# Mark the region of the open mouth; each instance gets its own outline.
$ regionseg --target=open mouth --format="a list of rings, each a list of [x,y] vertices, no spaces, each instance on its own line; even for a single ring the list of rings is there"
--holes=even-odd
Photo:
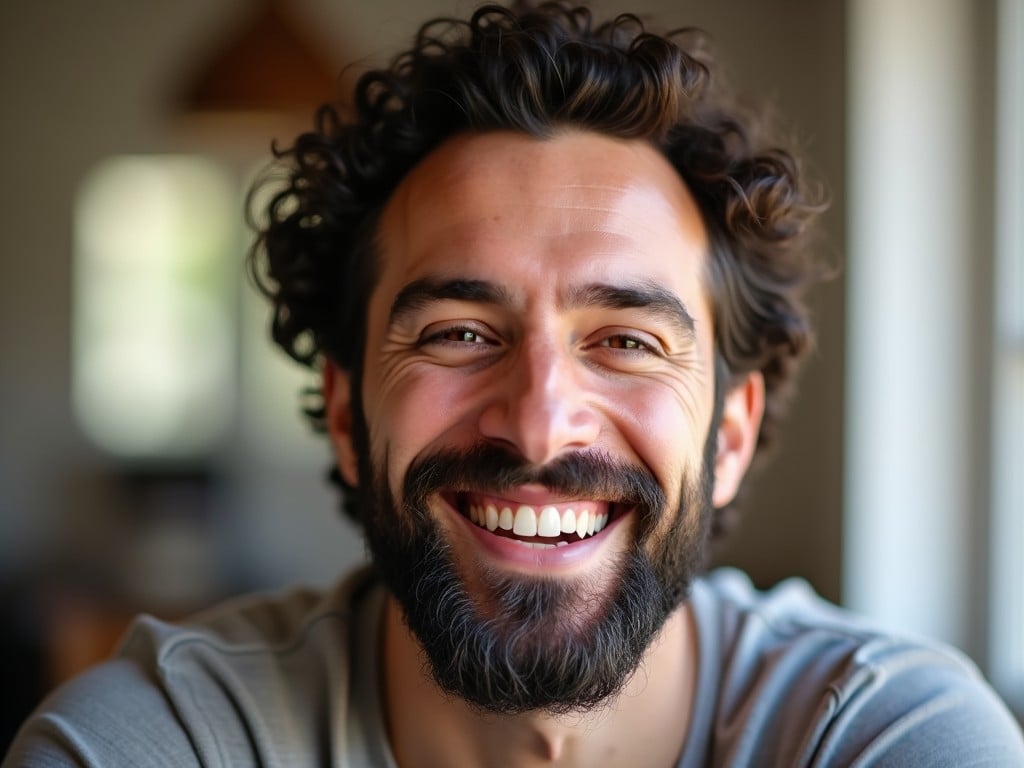
[[[578,500],[534,505],[468,492],[452,492],[443,494],[446,501],[461,514],[476,525],[496,535],[511,539],[526,546],[542,549],[567,546],[599,534],[608,524],[626,511],[617,504],[605,501]]]

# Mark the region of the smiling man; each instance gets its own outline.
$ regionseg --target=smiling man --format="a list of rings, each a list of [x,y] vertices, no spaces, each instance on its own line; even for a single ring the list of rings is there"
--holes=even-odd
[[[713,324],[703,277],[708,243],[699,210],[684,184],[660,154],[645,142],[610,137],[566,127],[541,140],[505,131],[458,135],[444,142],[403,180],[382,212],[377,239],[381,268],[369,301],[359,417],[353,418],[351,377],[329,362],[326,376],[327,422],[346,481],[371,490],[363,505],[371,547],[396,597],[390,608],[397,651],[415,657],[417,641],[424,645],[442,688],[494,712],[579,711],[602,704],[622,687],[667,621],[661,641],[681,692],[688,675],[677,645],[693,643],[681,600],[705,550],[709,503],[727,504],[753,451],[763,396],[761,375],[752,372],[726,394],[724,408],[716,415]],[[413,637],[402,631],[399,616],[407,618]],[[647,700],[639,689],[631,704]]]
[[[483,8],[467,22],[429,23],[409,52],[360,80],[352,112],[322,109],[317,127],[279,155],[289,179],[270,204],[251,265],[274,306],[273,336],[292,356],[322,372],[322,400],[309,414],[331,440],[348,511],[364,527],[373,564],[326,593],[294,592],[226,606],[178,626],[141,618],[115,659],[57,693],[26,726],[5,765],[522,766],[1007,766],[1024,764],[1020,730],[968,660],[949,649],[887,635],[817,599],[799,582],[760,594],[736,571],[702,574],[710,539],[725,532],[728,512],[752,458],[770,441],[795,365],[812,338],[801,294],[817,273],[804,248],[805,229],[818,208],[789,152],[757,140],[755,126],[720,91],[712,62],[685,36],[654,37],[632,16],[597,25],[586,10],[552,3],[535,8]]]

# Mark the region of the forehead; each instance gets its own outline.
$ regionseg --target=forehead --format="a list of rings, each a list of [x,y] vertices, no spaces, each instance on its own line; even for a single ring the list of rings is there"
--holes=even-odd
[[[681,178],[657,150],[644,141],[616,139],[590,133],[568,131],[543,140],[515,133],[468,134],[454,137],[433,152],[407,175],[385,207],[380,224],[381,280],[374,294],[393,297],[406,283],[425,278],[477,278],[500,284],[512,295],[565,292],[590,283],[655,282],[682,295],[699,286],[707,249],[707,236],[700,212]]]

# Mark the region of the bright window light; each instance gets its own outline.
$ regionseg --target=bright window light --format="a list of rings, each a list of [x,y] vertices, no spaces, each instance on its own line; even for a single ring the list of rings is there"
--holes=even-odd
[[[1024,714],[1024,471],[1024,285],[1024,156],[1024,0],[1000,0],[999,9],[997,184],[997,248],[995,293],[995,324],[993,405],[992,530],[991,611],[992,621],[990,663],[992,680],[1020,714]]]
[[[235,358],[234,286],[241,271],[239,251],[240,207],[232,177],[204,159],[185,156],[123,156],[109,159],[91,171],[81,185],[75,208],[72,391],[74,411],[83,430],[95,443],[113,455],[130,460],[190,460],[203,455],[218,443],[232,419]]]

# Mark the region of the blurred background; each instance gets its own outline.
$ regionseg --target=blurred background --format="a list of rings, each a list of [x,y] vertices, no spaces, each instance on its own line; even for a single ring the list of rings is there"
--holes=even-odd
[[[406,44],[417,24],[431,15],[468,13],[476,4],[452,0],[184,0],[53,2],[4,1],[0,6],[0,353],[0,660],[7,685],[0,715],[0,748],[48,688],[108,653],[131,615],[142,610],[173,618],[240,591],[330,582],[363,558],[362,541],[341,514],[325,475],[331,459],[325,442],[309,434],[300,415],[300,389],[316,383],[266,341],[266,309],[242,275],[249,235],[242,216],[245,188],[269,160],[270,140],[286,142],[310,124],[314,106]],[[804,0],[650,1],[639,4],[596,2],[594,8],[648,14],[660,28],[696,25],[706,29],[736,88],[770,108],[830,193],[819,249],[840,275],[813,296],[820,345],[807,367],[780,449],[750,483],[740,528],[716,553],[716,563],[738,565],[765,588],[788,576],[806,577],[820,593],[900,629],[938,637],[966,649],[1019,712],[1024,711],[1024,412],[1024,145],[1024,0]]]

